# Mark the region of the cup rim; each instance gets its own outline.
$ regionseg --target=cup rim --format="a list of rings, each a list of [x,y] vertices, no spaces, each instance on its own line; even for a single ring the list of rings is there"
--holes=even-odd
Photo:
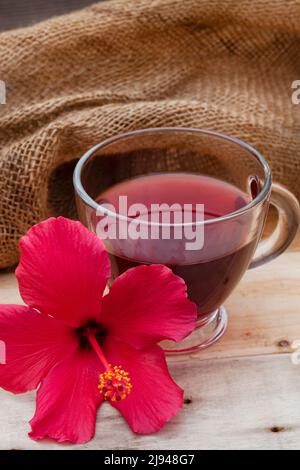
[[[267,161],[260,152],[251,145],[238,138],[214,131],[202,128],[184,127],[158,127],[156,128],[146,128],[125,132],[105,139],[84,153],[77,163],[73,173],[73,185],[76,193],[89,207],[95,210],[100,210],[111,217],[132,222],[134,219],[112,211],[97,203],[84,189],[81,180],[81,175],[82,169],[87,160],[97,151],[113,143],[126,138],[151,134],[180,132],[184,133],[203,134],[219,138],[242,147],[250,152],[262,166],[265,178],[264,184],[261,190],[257,196],[247,204],[241,208],[224,215],[207,220],[188,223],[172,224],[157,223],[149,221],[138,220],[138,224],[165,226],[173,227],[180,226],[182,227],[187,226],[208,225],[232,219],[244,214],[262,202],[268,195],[271,189],[272,181],[271,171]]]

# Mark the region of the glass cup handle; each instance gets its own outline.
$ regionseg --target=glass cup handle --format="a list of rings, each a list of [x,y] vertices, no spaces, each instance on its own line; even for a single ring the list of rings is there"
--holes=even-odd
[[[294,239],[300,223],[300,207],[298,202],[294,195],[285,188],[279,184],[273,183],[271,192],[270,203],[277,209],[278,215],[278,222],[273,232],[267,239],[260,241],[256,250],[252,261],[249,266],[250,269],[260,266],[272,260],[284,252]]]

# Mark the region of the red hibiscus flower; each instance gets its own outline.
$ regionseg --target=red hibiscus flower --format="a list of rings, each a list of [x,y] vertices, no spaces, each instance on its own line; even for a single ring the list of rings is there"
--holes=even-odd
[[[49,437],[61,442],[83,443],[93,438],[97,409],[105,399],[122,414],[134,432],[144,434],[156,432],[179,411],[182,405],[183,391],[170,377],[163,352],[157,343],[164,339],[181,340],[194,330],[196,315],[196,306],[187,299],[185,282],[163,265],[140,266],[127,271],[114,281],[108,294],[101,297],[110,275],[109,259],[101,240],[79,223],[61,217],[52,218],[33,227],[20,241],[21,259],[16,272],[22,297],[27,306],[0,305],[0,339],[6,343],[6,365],[0,365],[0,387],[15,393],[21,393],[38,388],[35,415],[31,421],[31,437],[36,440]]]

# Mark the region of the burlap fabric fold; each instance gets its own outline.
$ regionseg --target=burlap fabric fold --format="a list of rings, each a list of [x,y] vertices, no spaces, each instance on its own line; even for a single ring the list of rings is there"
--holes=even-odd
[[[74,163],[87,149],[108,136],[132,129],[160,126],[188,126],[203,127],[235,135],[255,145],[269,159],[276,180],[286,184],[300,197],[300,106],[293,105],[291,83],[300,77],[300,0],[125,0],[100,3],[70,15],[56,18],[30,28],[0,34],[0,79],[5,81],[7,89],[7,105],[0,105],[0,267],[12,266],[18,259],[17,239],[33,224],[49,216],[59,214],[74,215],[73,192],[71,179]]]

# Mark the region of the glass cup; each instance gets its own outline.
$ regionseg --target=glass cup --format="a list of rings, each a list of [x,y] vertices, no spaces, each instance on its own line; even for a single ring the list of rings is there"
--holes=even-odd
[[[275,258],[287,248],[295,237],[299,225],[300,215],[299,204],[295,197],[281,185],[273,183],[270,168],[263,156],[254,148],[238,139],[207,130],[187,128],[155,128],[135,131],[107,139],[84,154],[77,164],[74,173],[74,183],[79,219],[92,231],[102,237],[111,259],[112,279],[129,268],[142,264],[164,263],[185,280],[189,296],[198,306],[198,319],[196,329],[190,336],[180,343],[164,342],[163,346],[166,351],[175,353],[188,352],[209,346],[222,336],[227,326],[227,314],[223,304],[247,269],[259,266]],[[266,239],[260,240],[270,203],[278,210],[278,221],[273,233]],[[165,220],[161,212],[157,217],[149,218],[150,203],[168,204],[179,203],[178,208]],[[198,204],[196,211],[193,207],[184,219],[181,212],[186,203]],[[127,205],[141,204],[147,209],[129,213]],[[121,196],[126,196],[127,212],[116,205]],[[191,235],[195,236],[199,243],[192,243]],[[128,226],[132,229],[128,236]]]

